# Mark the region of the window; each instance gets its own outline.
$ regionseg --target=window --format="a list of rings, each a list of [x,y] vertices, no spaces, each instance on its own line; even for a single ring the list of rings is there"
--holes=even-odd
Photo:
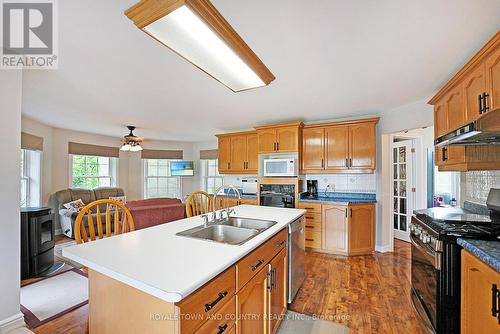
[[[440,206],[444,204],[449,205],[454,198],[459,204],[460,200],[460,172],[439,172],[438,168],[439,167],[435,166],[434,175],[434,206]]]
[[[201,188],[209,194],[213,194],[218,187],[222,186],[224,182],[224,178],[219,174],[218,167],[218,159],[212,159],[210,160],[201,160],[201,168],[202,174],[201,183]]]
[[[98,187],[109,186],[116,186],[117,184],[116,180],[117,162],[116,158],[79,155],[71,155],[71,186],[75,188],[93,189]]]
[[[175,160],[159,159],[144,159],[144,174],[145,178],[144,187],[144,198],[181,198],[181,178],[178,176],[172,176],[171,173],[170,162]]]
[[[21,149],[20,180],[20,203],[21,207],[40,206],[40,193],[41,155],[40,151],[36,151]]]

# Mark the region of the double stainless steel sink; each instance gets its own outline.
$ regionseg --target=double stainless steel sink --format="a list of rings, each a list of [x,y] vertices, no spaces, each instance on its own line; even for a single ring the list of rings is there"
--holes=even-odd
[[[278,222],[272,221],[255,219],[236,217],[229,217],[223,220],[202,225],[177,233],[176,235],[193,238],[234,245],[240,245],[246,242],[276,224]]]

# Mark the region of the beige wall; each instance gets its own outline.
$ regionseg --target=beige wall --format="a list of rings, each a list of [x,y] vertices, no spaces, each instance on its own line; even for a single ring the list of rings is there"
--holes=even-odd
[[[2,163],[0,167],[0,175],[2,176],[0,196],[0,210],[1,214],[0,223],[1,230],[0,235],[0,264],[1,268],[0,279],[0,333],[6,333],[10,327],[16,327],[24,324],[22,315],[19,308],[20,304],[20,230],[19,226],[20,216],[19,202],[20,194],[20,175],[19,171],[20,161],[21,102],[22,84],[22,72],[15,70],[2,70],[0,77],[0,111],[2,124],[0,134],[0,141],[2,145]]]
[[[22,131],[44,138],[44,149],[42,155],[42,205],[46,204],[51,193],[69,187],[70,183],[68,145],[69,141],[98,145],[118,147],[122,145],[122,138],[106,136],[51,127],[35,120],[22,116]],[[140,153],[128,152],[120,152],[118,164],[118,185],[124,189],[128,199],[133,200],[143,198],[143,165]],[[199,155],[193,155],[193,143],[189,142],[159,141],[147,141],[143,146],[149,149],[178,149],[184,151],[184,160],[198,159]],[[198,176],[182,178],[183,195],[189,194],[198,180]]]

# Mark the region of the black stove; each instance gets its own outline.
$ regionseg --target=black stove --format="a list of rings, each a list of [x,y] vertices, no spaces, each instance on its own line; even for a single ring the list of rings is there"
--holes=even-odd
[[[491,189],[488,197],[487,206],[482,212],[476,212],[455,208],[435,208],[415,211],[410,226],[410,235],[412,251],[412,301],[416,311],[430,332],[441,334],[460,334],[460,296],[461,248],[457,243],[457,238],[466,238],[488,240],[500,240],[500,189]]]

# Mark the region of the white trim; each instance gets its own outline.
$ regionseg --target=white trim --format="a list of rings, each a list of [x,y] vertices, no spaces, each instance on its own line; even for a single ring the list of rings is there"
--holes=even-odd
[[[19,328],[27,327],[24,321],[24,315],[20,312],[12,316],[2,320],[0,320],[0,334],[6,334]]]
[[[375,247],[375,251],[378,252],[382,253],[391,252],[393,251],[393,248],[391,244],[387,245],[376,245]]]

